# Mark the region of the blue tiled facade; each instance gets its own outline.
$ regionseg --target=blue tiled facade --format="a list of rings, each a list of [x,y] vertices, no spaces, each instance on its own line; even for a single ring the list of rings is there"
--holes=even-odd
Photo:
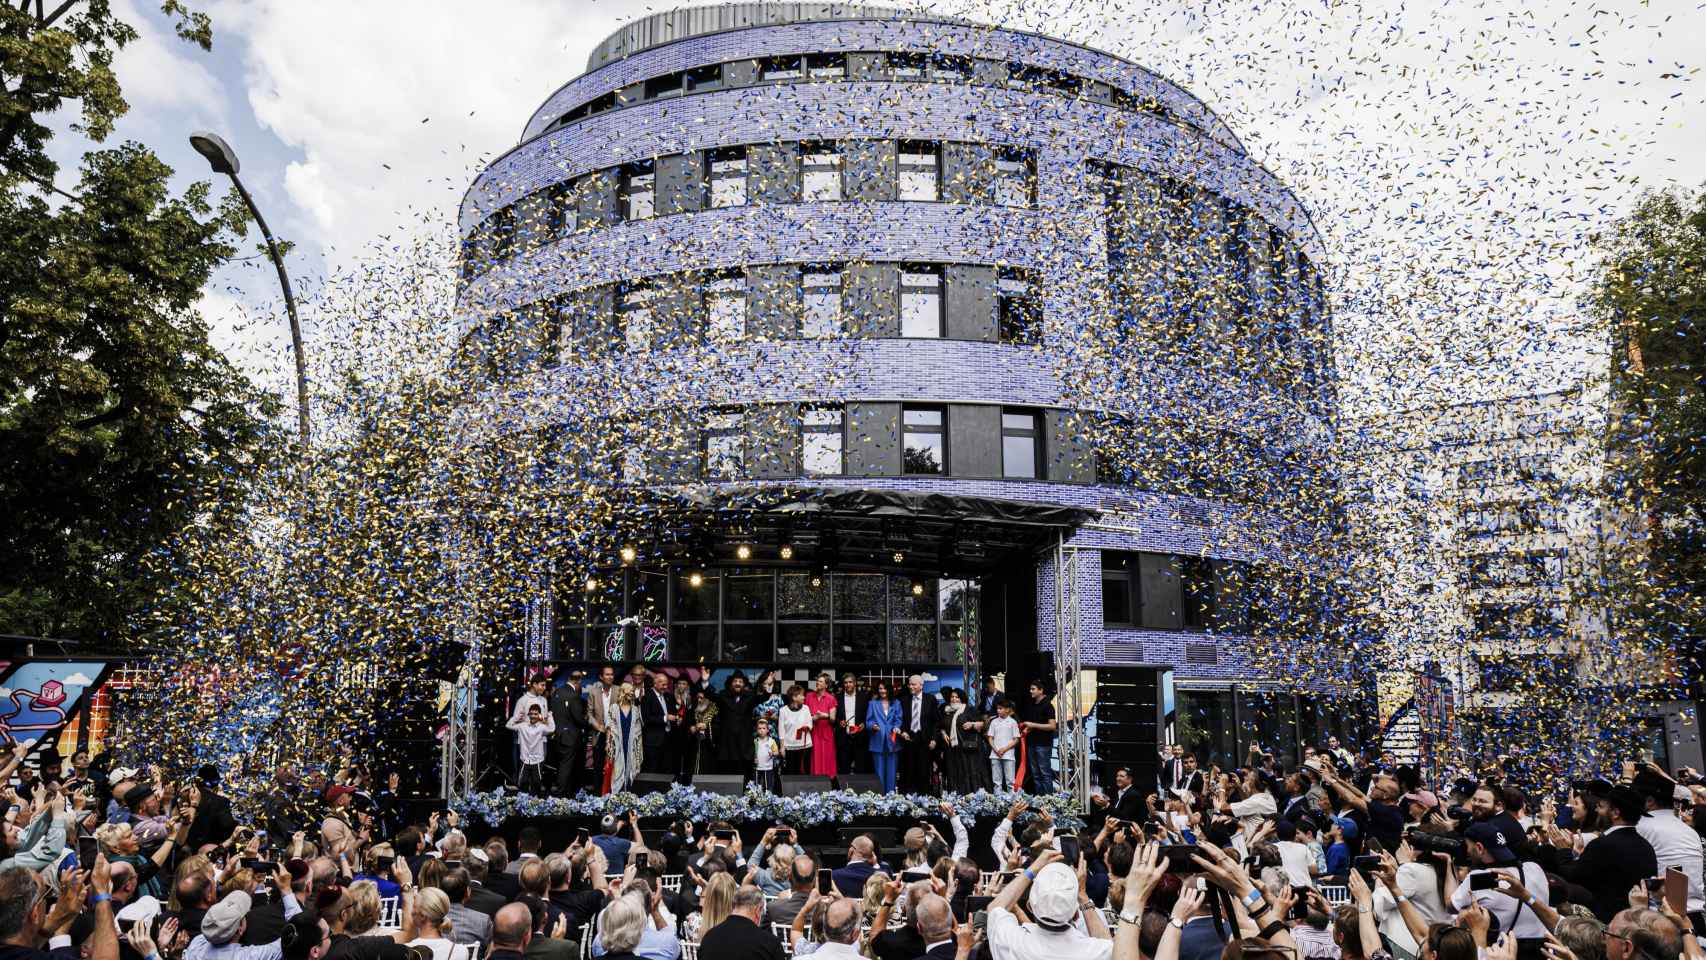
[[[1133,63],[1064,41],[970,24],[873,16],[729,28],[637,50],[578,77],[551,95],[528,121],[522,143],[491,164],[472,185],[460,209],[463,235],[475,237],[498,211],[574,178],[656,157],[770,142],[877,140],[957,141],[1028,148],[1036,159],[1034,206],[890,200],[748,204],[620,222],[531,244],[465,278],[459,301],[464,332],[477,330],[485,318],[592,287],[685,271],[827,261],[892,261],[1015,266],[1038,271],[1044,314],[1066,316],[1106,297],[1107,253],[1101,183],[1089,172],[1096,163],[1116,164],[1187,182],[1246,209],[1318,262],[1322,241],[1291,191],[1247,156],[1231,131],[1190,94]],[[1311,533],[1284,527],[1296,513],[1101,483],[941,476],[845,476],[804,481],[825,485],[927,491],[1092,508],[1101,519],[1073,535],[1084,664],[1169,664],[1181,679],[1239,679],[1250,667],[1211,635],[1179,630],[1115,629],[1103,624],[1101,550],[1138,551],[1251,560]],[[831,342],[789,339],[739,345],[706,405],[821,402],[977,404],[1053,408],[1073,403],[1049,343],[1022,345],[974,340],[881,338]],[[560,125],[556,121],[581,104],[673,71],[768,56],[838,51],[947,53],[1058,69],[1119,87],[1164,105],[1164,116],[1033,90],[892,79],[764,84],[633,103]],[[1190,399],[1215,389],[1204,370],[1169,368],[1139,387],[1141,404],[1159,413],[1188,419]],[[1255,380],[1227,386],[1220,400],[1252,421],[1289,401]],[[1054,564],[1043,560],[1037,570],[1038,643],[1052,650],[1057,632]],[[543,395],[575,389],[575,367],[539,371],[508,389]],[[1217,645],[1217,655],[1187,664],[1186,643]]]

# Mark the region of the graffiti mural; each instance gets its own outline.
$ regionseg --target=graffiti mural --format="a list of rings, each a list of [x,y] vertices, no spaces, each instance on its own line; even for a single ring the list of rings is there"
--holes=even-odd
[[[39,747],[50,743],[59,746],[61,734],[85,710],[86,702],[103,684],[110,667],[109,661],[32,661],[0,661],[0,738],[14,740]]]

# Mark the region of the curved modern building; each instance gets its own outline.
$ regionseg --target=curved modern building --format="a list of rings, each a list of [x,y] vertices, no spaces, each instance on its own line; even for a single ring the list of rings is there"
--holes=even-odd
[[[460,310],[470,364],[501,389],[550,394],[618,368],[679,383],[679,357],[716,352],[724,365],[714,384],[658,392],[671,439],[646,441],[624,464],[627,483],[760,498],[767,506],[731,522],[708,503],[701,529],[661,537],[595,596],[562,588],[548,658],[599,659],[618,619],[638,618],[628,656],[902,674],[919,664],[943,672],[970,662],[1028,677],[1075,628],[1084,667],[1141,666],[1172,672],[1165,689],[1191,743],[1229,755],[1251,740],[1289,742],[1331,722],[1304,698],[1267,696],[1260,672],[1237,652],[1254,614],[1244,591],[1287,542],[1314,534],[1292,529],[1309,511],[1275,498],[1315,496],[1333,480],[1316,444],[1337,417],[1329,324],[1318,275],[1322,240],[1292,192],[1245,153],[1233,131],[1186,90],[1125,59],[1062,40],[974,23],[837,4],[745,3],[660,13],[624,27],[597,47],[585,72],[550,95],[528,120],[520,143],[481,172],[460,208],[464,251]],[[1223,464],[1241,448],[1271,474],[1257,496]],[[1217,425],[1206,440],[1188,427],[1212,401]]]

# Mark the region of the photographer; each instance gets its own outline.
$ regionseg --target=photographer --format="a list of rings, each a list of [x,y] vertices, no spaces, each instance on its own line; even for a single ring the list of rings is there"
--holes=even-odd
[[[1463,911],[1473,900],[1498,919],[1498,929],[1514,935],[1518,942],[1518,956],[1524,960],[1539,960],[1543,955],[1543,944],[1549,928],[1537,911],[1548,906],[1549,882],[1538,864],[1520,860],[1509,844],[1512,838],[1489,821],[1476,821],[1464,831],[1465,854],[1472,867],[1462,883],[1448,878],[1448,885],[1452,887],[1449,902],[1453,909]],[[1518,885],[1501,885],[1501,880],[1516,880]]]

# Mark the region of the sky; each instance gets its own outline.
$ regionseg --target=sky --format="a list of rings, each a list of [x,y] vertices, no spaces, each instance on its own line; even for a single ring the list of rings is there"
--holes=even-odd
[[[1327,238],[1347,403],[1403,406],[1444,396],[1520,392],[1594,375],[1601,338],[1583,325],[1576,299],[1591,266],[1590,240],[1644,188],[1706,184],[1706,0],[1543,2],[1428,0],[1096,0],[1068,3],[943,1],[923,9],[1062,36],[1127,56],[1186,86],[1226,120],[1251,152],[1297,191]],[[244,180],[276,233],[294,243],[290,272],[308,301],[323,279],[420,233],[445,230],[468,183],[484,163],[515,144],[531,111],[555,89],[583,71],[589,50],[621,23],[666,8],[627,0],[360,1],[210,0],[191,4],[213,18],[211,54],[178,40],[149,0],[115,0],[114,7],[143,33],[115,62],[130,109],[113,138],[143,141],[177,169],[182,183],[209,176],[186,137],[199,128],[222,133],[241,155]],[[278,386],[288,341],[275,275],[263,258],[250,256],[224,267],[203,303],[218,345],[263,382]],[[84,143],[67,130],[53,143],[66,185]]]

